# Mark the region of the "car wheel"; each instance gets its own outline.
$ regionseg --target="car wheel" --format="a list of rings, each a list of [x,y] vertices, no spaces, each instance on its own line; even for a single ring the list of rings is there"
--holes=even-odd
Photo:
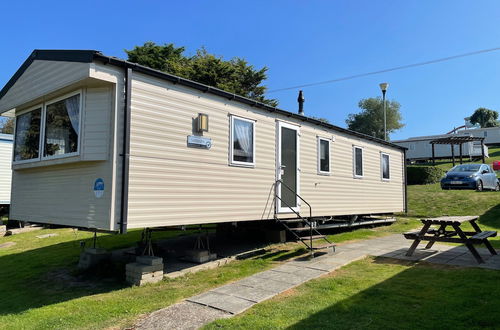
[[[483,191],[483,184],[481,180],[478,180],[476,186],[476,190],[479,191]]]
[[[500,183],[498,182],[497,181],[494,191],[500,191]]]

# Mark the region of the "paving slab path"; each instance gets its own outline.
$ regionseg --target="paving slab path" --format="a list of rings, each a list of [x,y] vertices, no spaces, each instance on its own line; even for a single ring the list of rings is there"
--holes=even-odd
[[[488,249],[477,249],[486,263],[478,264],[474,258],[464,246],[452,246],[440,244],[435,244],[432,249],[417,249],[410,258],[405,255],[411,243],[400,235],[391,235],[383,237],[338,245],[335,253],[325,255],[312,259],[296,259],[269,270],[250,276],[240,280],[208,291],[148,315],[136,323],[133,329],[196,329],[217,319],[230,317],[243,312],[258,303],[271,298],[281,293],[310,280],[327,274],[345,265],[368,256],[386,257],[395,259],[416,261],[423,260],[433,263],[444,264],[467,267],[479,267],[500,270],[500,255],[490,256]]]

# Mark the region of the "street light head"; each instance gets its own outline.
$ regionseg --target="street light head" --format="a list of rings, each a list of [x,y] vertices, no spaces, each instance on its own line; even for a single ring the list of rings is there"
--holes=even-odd
[[[379,85],[382,92],[385,92],[387,89],[389,85],[390,84],[383,82],[385,83],[380,83]]]

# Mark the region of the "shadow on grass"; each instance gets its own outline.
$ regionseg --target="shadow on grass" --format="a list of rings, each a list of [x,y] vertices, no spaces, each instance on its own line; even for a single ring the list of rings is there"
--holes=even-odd
[[[318,303],[326,307],[318,312],[313,312],[306,318],[292,325],[290,329],[306,329],[337,328],[342,329],[363,328],[390,329],[413,328],[479,328],[483,327],[496,328],[500,322],[500,315],[497,307],[500,303],[500,286],[496,285],[500,279],[500,272],[480,269],[470,269],[437,265],[421,264],[404,261],[400,262],[385,258],[377,258],[375,263],[390,267],[411,266],[381,282],[373,280],[374,284],[368,287],[355,277],[342,279],[338,284],[334,277],[319,281],[311,285],[310,299],[322,300]],[[377,265],[363,271],[373,272],[373,278],[380,277],[381,272],[386,270]],[[335,300],[327,296],[331,290],[337,291]],[[364,288],[357,292],[357,286]],[[318,310],[313,307],[303,306],[314,310]],[[346,290],[345,286],[353,286]],[[307,313],[307,309],[300,312]]]
[[[80,242],[85,242],[87,247],[92,245],[92,237],[84,236],[73,240],[25,250],[21,252],[0,256],[0,315],[20,313],[30,309],[62,302],[85,296],[109,292],[123,288],[127,286],[123,280],[125,268],[124,264],[116,263],[82,273],[76,268],[81,250]],[[98,246],[110,250],[114,250],[134,246],[141,240],[141,230],[132,230],[124,235],[103,235],[98,237]],[[169,239],[189,234],[191,231],[173,231],[167,232],[155,233],[154,240]],[[64,237],[64,233],[60,231],[60,237]],[[26,237],[28,241],[34,237]]]
[[[80,277],[76,277],[71,274],[76,267],[80,250],[74,241],[70,241],[0,257],[0,311],[0,315],[23,312],[30,309],[61,302],[89,295],[107,292],[125,287],[125,284],[118,279],[109,278],[104,281],[96,279],[84,280]]]

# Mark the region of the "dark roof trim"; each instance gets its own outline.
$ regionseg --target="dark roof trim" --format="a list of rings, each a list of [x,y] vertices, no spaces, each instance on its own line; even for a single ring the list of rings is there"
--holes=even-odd
[[[8,134],[0,133],[0,141],[7,141],[12,142],[13,140],[13,136],[12,134]]]
[[[64,61],[71,62],[79,62],[88,63],[92,62],[95,54],[100,52],[90,50],[34,50],[21,66],[6,84],[0,91],[0,100],[22,75],[32,63],[35,60]]]
[[[126,68],[131,68],[132,70],[185,86],[232,100],[271,112],[284,115],[285,116],[310,123],[360,138],[376,142],[396,149],[405,150],[406,148],[374,137],[346,129],[308,117],[273,107],[257,101],[231,93],[222,90],[156,70],[134,63],[113,57],[106,56],[99,52],[94,50],[35,50],[23,64],[0,92],[0,99],[4,96],[34,60],[45,60],[60,61],[81,62],[88,63],[97,60],[105,64],[109,64]]]

